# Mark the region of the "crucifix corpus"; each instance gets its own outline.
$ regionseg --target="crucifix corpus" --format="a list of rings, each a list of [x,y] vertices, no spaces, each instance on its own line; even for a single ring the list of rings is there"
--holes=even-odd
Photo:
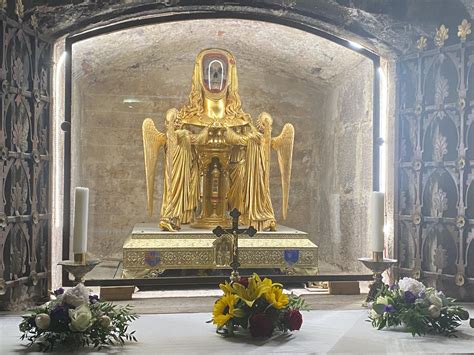
[[[212,232],[218,237],[225,235],[230,235],[232,238],[232,257],[230,265],[232,269],[230,278],[232,282],[238,281],[240,277],[239,274],[238,269],[240,266],[238,255],[238,239],[240,234],[248,235],[252,237],[256,234],[257,230],[253,226],[243,229],[239,229],[238,226],[239,216],[242,214],[235,208],[229,213],[232,218],[232,228],[225,229],[218,225]]]

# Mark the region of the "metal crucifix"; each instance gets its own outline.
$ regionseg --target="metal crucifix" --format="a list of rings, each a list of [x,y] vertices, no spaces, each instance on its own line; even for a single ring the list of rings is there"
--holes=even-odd
[[[239,235],[243,234],[248,235],[253,238],[257,231],[252,225],[245,229],[239,229],[238,226],[239,216],[242,214],[235,208],[229,213],[232,218],[232,228],[228,229],[225,229],[218,225],[212,232],[218,237],[225,235],[231,235],[233,240],[232,245],[233,245],[232,256],[232,261],[230,264],[232,271],[230,278],[232,282],[238,281],[240,277],[238,271],[240,264],[238,256],[239,249],[238,248],[238,239]]]

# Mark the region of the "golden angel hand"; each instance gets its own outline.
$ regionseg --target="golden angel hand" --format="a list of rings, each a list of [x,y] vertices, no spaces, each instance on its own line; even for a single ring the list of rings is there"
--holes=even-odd
[[[283,219],[286,219],[288,206],[289,190],[291,175],[293,150],[295,130],[293,125],[287,122],[284,126],[280,135],[271,139],[271,146],[277,153],[279,169],[281,174],[282,194],[282,215]]]
[[[154,184],[155,180],[156,164],[158,157],[160,148],[166,144],[166,134],[159,132],[156,128],[153,121],[149,118],[144,120],[142,127],[144,150],[146,181],[147,191],[147,208],[149,216],[151,216],[153,212],[153,206]]]

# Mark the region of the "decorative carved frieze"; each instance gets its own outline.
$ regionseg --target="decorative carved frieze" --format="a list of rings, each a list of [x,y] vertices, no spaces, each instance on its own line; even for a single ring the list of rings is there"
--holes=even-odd
[[[184,229],[178,232],[169,232],[163,231],[153,224],[140,224],[135,226],[130,237],[124,242],[123,255],[123,275],[130,278],[143,277],[158,277],[164,270],[179,269],[198,269],[202,270],[217,269],[229,269],[232,249],[232,238],[226,239],[225,235],[218,238],[210,231],[204,230],[200,233]],[[239,237],[239,262],[242,269],[248,269],[257,270],[263,268],[270,269],[291,270],[296,269],[314,273],[318,267],[318,250],[316,245],[310,241],[306,233],[286,228],[287,230],[276,233],[272,232],[261,232],[252,237],[245,235]]]

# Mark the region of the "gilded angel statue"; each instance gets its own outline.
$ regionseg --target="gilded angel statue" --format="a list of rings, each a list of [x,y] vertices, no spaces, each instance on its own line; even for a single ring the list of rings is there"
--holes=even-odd
[[[241,221],[260,230],[276,230],[276,220],[270,196],[270,162],[271,148],[276,151],[281,176],[282,194],[282,218],[286,219],[291,174],[294,133],[293,125],[286,122],[280,135],[276,137],[271,137],[272,119],[268,113],[262,112],[255,122],[242,108],[238,88],[236,63],[232,54],[222,49],[206,49],[199,53],[195,62],[189,103],[179,110],[172,108],[166,112],[165,132],[158,131],[150,118],[145,119],[142,128],[144,147],[148,214],[153,215],[155,172],[160,149],[164,150],[164,187],[161,210],[160,226],[163,230],[178,231],[184,223],[196,228],[213,228],[218,225],[225,226],[230,224],[229,211],[236,207],[241,213]]]

